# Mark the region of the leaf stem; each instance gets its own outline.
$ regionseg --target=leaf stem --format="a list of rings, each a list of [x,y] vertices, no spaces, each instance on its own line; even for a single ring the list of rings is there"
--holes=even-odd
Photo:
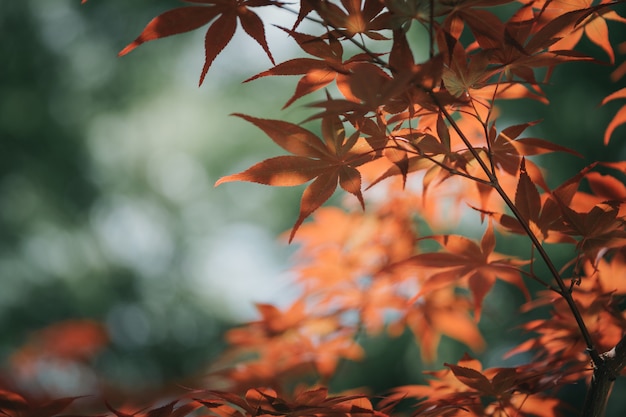
[[[468,173],[452,168],[444,163],[437,160],[432,156],[422,152],[419,148],[418,145],[414,145],[407,141],[416,151],[414,154],[427,159],[434,164],[438,166],[452,175],[457,175],[466,178],[475,182],[481,183],[487,185],[491,185],[490,181],[475,177]],[[409,152],[405,148],[398,146],[388,146],[387,149],[396,149]]]
[[[535,275],[533,272],[519,271],[522,275],[526,276],[530,279],[532,279],[544,286],[549,290],[555,292],[560,295],[561,291],[557,288],[550,284],[546,282],[542,279]],[[531,269],[532,267],[532,262],[531,264]]]

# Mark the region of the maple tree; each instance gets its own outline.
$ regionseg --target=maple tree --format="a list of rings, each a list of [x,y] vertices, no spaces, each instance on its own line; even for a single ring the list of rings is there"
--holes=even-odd
[[[107,405],[109,415],[153,417],[214,416],[392,416],[409,399],[412,416],[603,416],[613,383],[626,367],[626,315],[623,310],[626,285],[621,280],[626,270],[626,184],[626,161],[595,161],[556,188],[548,185],[549,172],[532,157],[550,153],[580,154],[551,140],[528,136],[525,131],[540,122],[530,120],[505,127],[498,105],[502,100],[532,99],[550,105],[543,88],[557,66],[586,61],[590,66],[603,61],[575,50],[583,34],[607,56],[615,81],[624,75],[624,64],[617,66],[608,24],[626,23],[615,10],[621,1],[507,0],[414,1],[396,0],[301,0],[298,7],[277,0],[185,0],[188,4],[156,16],[119,55],[125,55],[143,43],[206,26],[205,57],[199,84],[205,82],[213,62],[232,39],[239,25],[263,49],[273,67],[245,80],[250,82],[270,76],[299,75],[294,93],[283,107],[325,88],[325,98],[310,104],[313,114],[301,124],[240,114],[236,116],[255,126],[289,154],[259,162],[244,171],[221,178],[216,185],[238,180],[274,186],[304,185],[299,214],[287,238],[298,246],[294,268],[302,294],[285,310],[269,304],[257,304],[259,319],[227,332],[229,347],[209,377],[211,389],[192,387],[164,404],[133,412],[131,405]],[[525,365],[487,369],[469,354],[429,374],[428,384],[396,387],[381,399],[354,392],[330,395],[327,387],[343,361],[363,359],[365,352],[357,340],[360,333],[397,335],[410,328],[426,362],[435,362],[438,344],[444,335],[480,352],[486,343],[478,327],[485,298],[498,280],[514,285],[526,299],[522,312],[549,307],[546,314],[522,325],[530,336],[507,355],[525,352],[532,360]],[[107,339],[96,323],[72,323],[44,331],[16,357],[24,361],[43,354],[78,360],[98,350]],[[293,22],[280,28],[309,56],[275,63],[265,36],[265,23],[254,10],[268,6],[292,12]],[[57,416],[77,398],[66,398],[40,404],[8,389],[0,391],[0,413],[7,416]],[[444,225],[458,218],[465,207],[485,226],[480,240],[447,231]],[[583,410],[571,411],[556,395],[560,387],[582,381],[588,388]],[[496,250],[496,241],[512,235],[525,236],[533,250],[525,260]],[[413,24],[427,28],[428,58],[416,63],[408,30]],[[626,123],[626,105],[615,113],[598,145],[617,140],[619,126]],[[545,248],[549,245],[563,246],[571,259],[558,266]],[[342,207],[322,207],[338,188],[355,198],[344,200]],[[616,89],[599,104],[626,99],[626,89]],[[319,32],[311,35],[298,29],[305,19],[318,24]],[[537,293],[528,289],[531,282],[545,289]],[[89,341],[77,349],[75,340]]]

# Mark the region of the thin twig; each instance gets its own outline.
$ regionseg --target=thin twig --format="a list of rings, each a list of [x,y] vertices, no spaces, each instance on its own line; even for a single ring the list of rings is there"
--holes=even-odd
[[[475,182],[481,183],[485,185],[491,185],[491,182],[478,177],[475,177],[468,173],[460,171],[445,164],[437,160],[432,156],[422,152],[420,150],[417,146],[412,144],[407,140],[405,141],[410,145],[417,151],[413,152],[418,156],[423,157],[427,159],[441,168],[449,172],[450,174],[460,176],[466,178]],[[408,152],[411,152],[400,146],[394,147],[386,146],[387,149],[396,149]],[[403,138],[394,138],[397,140],[401,140]]]
[[[602,360],[593,343],[593,341],[580,312],[571,294],[567,289],[566,285],[551,259],[526,221],[517,207],[507,194],[503,190],[496,176],[490,172],[488,167],[472,146],[470,141],[465,135],[449,113],[437,98],[433,91],[429,89],[425,89],[437,106],[442,112],[450,124],[457,133],[469,151],[474,156],[481,167],[490,180],[492,186],[498,193],[512,212],[539,253],[556,282],[574,317],[580,330],[592,360],[596,363],[601,363]]]

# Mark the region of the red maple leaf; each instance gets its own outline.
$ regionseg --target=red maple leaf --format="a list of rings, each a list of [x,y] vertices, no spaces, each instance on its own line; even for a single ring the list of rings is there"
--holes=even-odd
[[[607,24],[607,20],[618,21],[616,22],[626,23],[626,19],[620,16],[613,10],[601,6],[609,1],[603,0],[598,6],[600,7],[591,8],[593,0],[552,0],[535,2],[535,7],[542,8],[542,17],[546,22],[567,12],[586,9],[593,10],[580,21],[576,25],[572,32],[551,46],[550,49],[555,50],[571,50],[578,44],[584,33],[589,40],[604,50],[609,57],[611,63],[614,63],[615,58],[613,48],[609,39],[609,30]]]
[[[294,155],[274,157],[259,163],[240,173],[222,177],[216,182],[216,186],[226,182],[237,181],[247,181],[276,186],[291,186],[303,184],[315,178],[303,193],[299,216],[291,232],[289,242],[293,239],[295,233],[304,220],[332,196],[338,184],[341,188],[357,197],[363,207],[364,203],[361,191],[361,175],[356,168],[374,158],[373,152],[365,140],[358,137],[358,131],[347,137],[343,126],[338,117],[334,116],[325,117],[322,121],[323,140],[311,132],[297,125],[282,121],[256,118],[240,114],[235,114],[263,130],[273,141]]]
[[[267,44],[262,20],[249,8],[279,4],[272,0],[185,0],[189,3],[203,4],[206,6],[189,6],[173,9],[163,13],[150,21],[139,36],[132,42],[119,52],[119,56],[125,55],[143,43],[161,38],[194,30],[213,21],[206,32],[205,41],[205,62],[201,74],[199,84],[201,85],[213,61],[231,40],[235,33],[238,20],[246,33],[256,41],[264,50],[274,65],[274,60]]]
[[[523,221],[540,241],[544,241],[552,243],[559,242],[574,242],[571,238],[565,234],[568,229],[564,223],[559,205],[550,194],[546,194],[540,195],[534,182],[525,168],[528,162],[522,157],[519,172],[519,177],[517,187],[515,193],[515,204]],[[523,235],[527,233],[518,220],[512,216],[507,214],[503,214],[496,217],[501,225],[511,232]],[[565,197],[561,188],[557,188],[554,193],[560,194],[571,201],[571,197]]]
[[[345,9],[345,11],[338,6],[328,1],[318,1],[308,3],[314,6],[316,12],[332,27],[339,30],[349,38],[357,34],[363,34],[372,39],[377,40],[383,40],[388,39],[375,31],[383,29],[388,29],[390,14],[388,11],[381,13],[384,7],[384,2],[377,0],[341,0],[341,4]]]
[[[349,100],[358,101],[352,93],[349,87],[350,74],[353,68],[359,63],[371,60],[371,57],[366,54],[358,54],[347,60],[343,61],[343,48],[339,40],[329,34],[326,39],[290,30],[284,29],[298,44],[306,53],[321,59],[309,58],[295,58],[277,65],[246,80],[245,82],[268,76],[289,75],[304,75],[298,82],[295,93],[284,105],[284,109],[303,96],[318,90],[335,81],[340,92]]]

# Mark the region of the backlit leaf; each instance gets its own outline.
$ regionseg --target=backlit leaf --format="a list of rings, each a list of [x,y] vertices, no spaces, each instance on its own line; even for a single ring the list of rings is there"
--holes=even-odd
[[[240,173],[223,177],[218,180],[215,185],[217,186],[223,183],[235,181],[246,181],[275,186],[293,186],[303,184],[320,175],[330,168],[332,168],[326,161],[294,156],[281,156],[268,159],[255,165]]]
[[[143,43],[196,29],[212,21],[205,35],[205,61],[201,72],[199,84],[202,85],[208,71],[213,62],[234,36],[239,19],[245,32],[261,46],[274,65],[274,60],[267,44],[263,22],[250,8],[273,4],[272,0],[186,0],[190,3],[203,4],[207,6],[187,6],[168,11],[156,17],[149,23],[135,40],[120,51],[119,56],[125,55]]]
[[[608,175],[603,175],[597,172],[590,172],[585,176],[594,194],[607,200],[626,200],[626,186],[623,182],[612,176]]]
[[[534,184],[528,175],[525,165],[525,159],[522,158],[520,169],[519,180],[515,196],[515,205],[519,210],[524,219],[527,223],[531,221],[536,223],[539,217],[539,213],[541,209],[541,198]]]
[[[210,67],[214,60],[230,41],[235,34],[237,23],[236,15],[233,13],[224,13],[210,26],[205,35],[205,62],[201,72],[199,84],[202,84]]]
[[[469,387],[474,389],[486,395],[493,395],[494,391],[490,382],[483,374],[476,370],[459,366],[453,364],[445,363],[444,365],[452,370],[456,378]]]
[[[277,120],[260,119],[241,114],[235,114],[261,129],[277,144],[295,155],[271,158],[255,165],[245,171],[220,178],[215,185],[233,181],[246,181],[278,186],[291,186],[314,180],[303,192],[300,207],[300,213],[292,230],[289,241],[293,239],[295,233],[305,219],[329,199],[339,185],[342,189],[355,196],[364,209],[364,202],[361,192],[361,175],[356,167],[372,160],[375,156],[365,141],[359,141],[358,132],[346,138],[344,129],[337,116],[329,115],[323,118],[322,127],[323,141],[313,133],[297,125]]]
[[[604,136],[604,144],[607,146],[613,133],[616,128],[626,123],[626,105],[625,107],[620,108],[611,121],[607,127]]]
[[[219,14],[219,11],[213,8],[198,6],[188,6],[168,11],[156,17],[147,25],[139,36],[131,43],[119,52],[119,56],[125,55],[143,43],[173,35],[190,31],[198,28],[208,23]]]
[[[266,133],[273,141],[284,149],[293,154],[299,156],[317,158],[322,158],[329,155],[328,151],[325,145],[316,135],[305,129],[297,125],[279,120],[260,119],[242,114],[233,114],[252,123]]]

